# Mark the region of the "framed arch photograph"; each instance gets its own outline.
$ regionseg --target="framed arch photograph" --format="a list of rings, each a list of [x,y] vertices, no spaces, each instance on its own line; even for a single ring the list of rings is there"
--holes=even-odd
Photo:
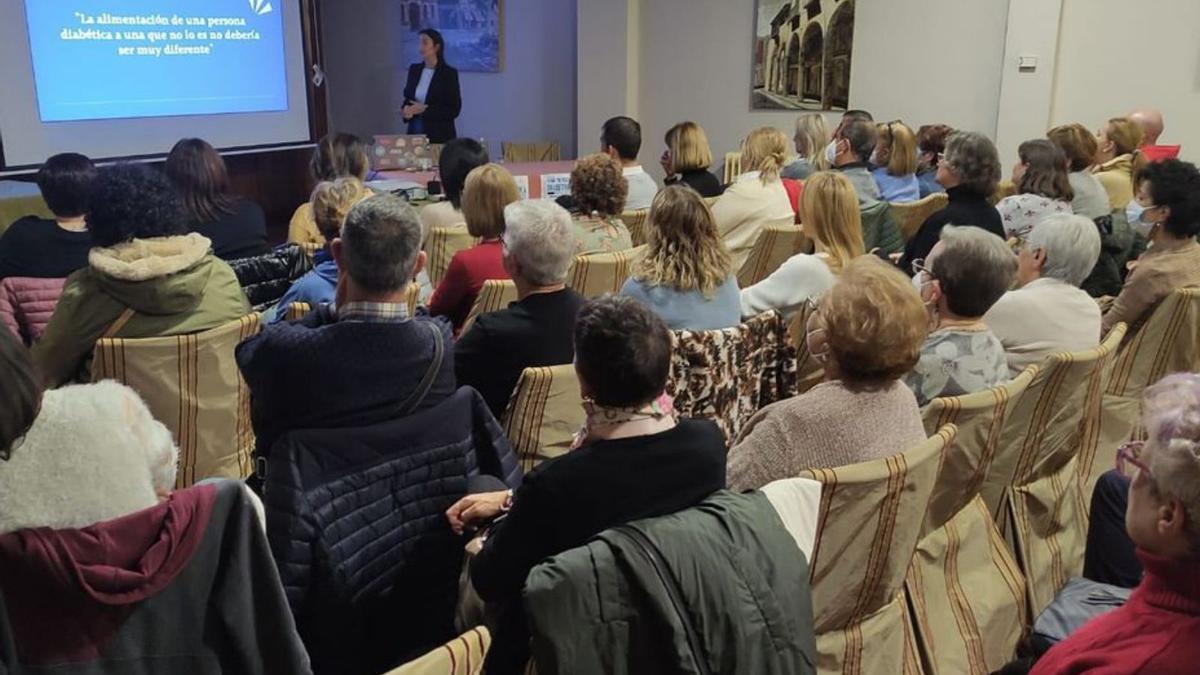
[[[447,62],[464,72],[502,72],[504,64],[504,0],[399,0],[401,26],[413,33],[428,28],[438,29],[446,43]],[[412,39],[405,42],[409,62],[417,62],[417,39]]]
[[[758,0],[755,24],[756,28],[752,77],[751,108],[757,110],[844,110],[848,108],[854,32],[855,0]]]

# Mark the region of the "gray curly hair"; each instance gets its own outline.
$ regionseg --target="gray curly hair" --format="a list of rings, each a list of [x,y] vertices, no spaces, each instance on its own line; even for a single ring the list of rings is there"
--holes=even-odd
[[[974,132],[955,132],[949,136],[946,142],[944,154],[944,161],[959,178],[963,186],[983,196],[989,196],[994,193],[1000,180],[1002,171],[997,149],[992,141],[984,135]]]

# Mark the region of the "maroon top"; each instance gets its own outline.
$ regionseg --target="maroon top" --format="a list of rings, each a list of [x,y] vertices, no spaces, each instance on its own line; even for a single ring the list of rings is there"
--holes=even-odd
[[[456,333],[461,329],[485,281],[495,279],[505,280],[510,278],[502,263],[502,243],[497,239],[482,242],[474,247],[460,251],[454,255],[442,280],[430,299],[429,308],[431,316],[447,316],[452,320]]]

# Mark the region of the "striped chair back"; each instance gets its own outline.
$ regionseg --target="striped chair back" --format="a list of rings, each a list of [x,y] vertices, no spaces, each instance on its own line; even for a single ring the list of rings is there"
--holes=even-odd
[[[102,338],[95,344],[92,368],[93,381],[112,379],[125,384],[139,393],[155,417],[172,431],[179,449],[177,488],[186,488],[203,479],[216,477],[244,479],[251,473],[254,436],[250,416],[250,395],[233,355],[237,344],[260,331],[260,315],[255,313],[204,332],[196,334],[150,338]]]
[[[716,203],[719,199],[719,197],[707,197],[703,199],[703,200],[707,206],[711,209]]]
[[[465,334],[480,315],[506,308],[510,303],[518,301],[518,295],[515,283],[510,280],[486,280],[483,285],[467,317],[464,322],[461,334]]]
[[[893,216],[896,220],[902,237],[905,242],[909,241],[916,233],[928,217],[944,209],[948,204],[948,197],[946,193],[934,193],[914,202],[890,202],[890,209]]]
[[[649,209],[640,209],[636,210],[626,211],[621,214],[620,218],[625,224],[630,234],[632,243],[635,247],[644,245],[647,241],[646,223]]]
[[[733,183],[742,172],[741,161],[741,151],[726,152],[724,164],[723,183],[727,185]]]
[[[390,671],[384,675],[478,675],[482,673],[484,660],[492,642],[491,634],[486,627],[480,626],[470,630],[456,638],[415,660],[402,665]]]
[[[596,298],[608,293],[619,293],[626,280],[631,276],[634,267],[646,253],[646,246],[638,246],[634,248],[611,252],[597,253],[575,256],[567,276],[567,285],[587,298]]]
[[[908,633],[911,629],[904,597],[904,581],[917,544],[921,526],[935,482],[941,457],[951,451],[957,431],[951,424],[913,449],[892,457],[844,467],[804,471],[798,477],[815,479],[823,484],[816,539],[810,566],[819,673],[915,673],[921,670]]]
[[[523,469],[527,473],[543,461],[562,455],[569,451],[575,434],[585,422],[578,378],[573,364],[555,366],[526,368],[519,379],[504,416],[504,429]]]
[[[791,224],[772,224],[762,228],[745,262],[738,273],[738,282],[739,288],[745,289],[765,279],[793,255],[806,251],[809,243],[800,226]]]
[[[432,286],[436,288],[445,275],[453,256],[458,252],[472,247],[479,243],[479,238],[472,236],[465,227],[438,227],[432,229],[425,244],[425,249],[428,257],[427,272]]]
[[[1000,181],[997,185],[996,191],[988,199],[993,206],[1006,197],[1015,195],[1017,191],[1014,183],[1010,180],[1005,179]]]
[[[825,367],[813,356],[808,347],[807,336],[807,326],[810,315],[815,311],[816,304],[815,299],[803,304],[793,317],[788,327],[788,339],[796,353],[796,395],[805,393],[825,380]]]
[[[286,309],[285,319],[288,321],[294,321],[303,318],[313,311],[314,309],[310,303],[302,302],[292,302]],[[414,314],[419,304],[420,284],[416,282],[412,282],[405,288],[405,300],[410,317]]]
[[[303,318],[312,312],[313,308],[310,303],[302,302],[293,302],[288,305],[285,316],[287,321],[295,321]]]
[[[553,141],[516,142],[505,141],[502,144],[502,154],[505,161],[509,163],[522,162],[556,162],[561,160],[561,148],[560,143]]]

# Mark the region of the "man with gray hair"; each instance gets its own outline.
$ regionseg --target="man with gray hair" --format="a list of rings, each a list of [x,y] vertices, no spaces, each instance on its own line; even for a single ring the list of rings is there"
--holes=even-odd
[[[985,315],[984,320],[1005,347],[1010,373],[1014,376],[1030,364],[1039,363],[1051,354],[1064,351],[1080,351],[1096,347],[1101,337],[1101,312],[1096,302],[1079,288],[1095,266],[1101,252],[1101,239],[1095,223],[1081,215],[1057,214],[1043,218],[1029,234],[1018,255],[1017,288],[1006,293]]]
[[[519,300],[505,309],[480,316],[462,336],[455,349],[456,372],[459,383],[477,388],[497,418],[502,416],[518,379],[525,368],[569,364],[574,360],[573,332],[576,316],[586,299],[565,285],[565,279],[573,257],[576,242],[570,213],[553,202],[525,200],[508,205],[504,212],[506,228],[503,236],[503,264],[516,286]]]

